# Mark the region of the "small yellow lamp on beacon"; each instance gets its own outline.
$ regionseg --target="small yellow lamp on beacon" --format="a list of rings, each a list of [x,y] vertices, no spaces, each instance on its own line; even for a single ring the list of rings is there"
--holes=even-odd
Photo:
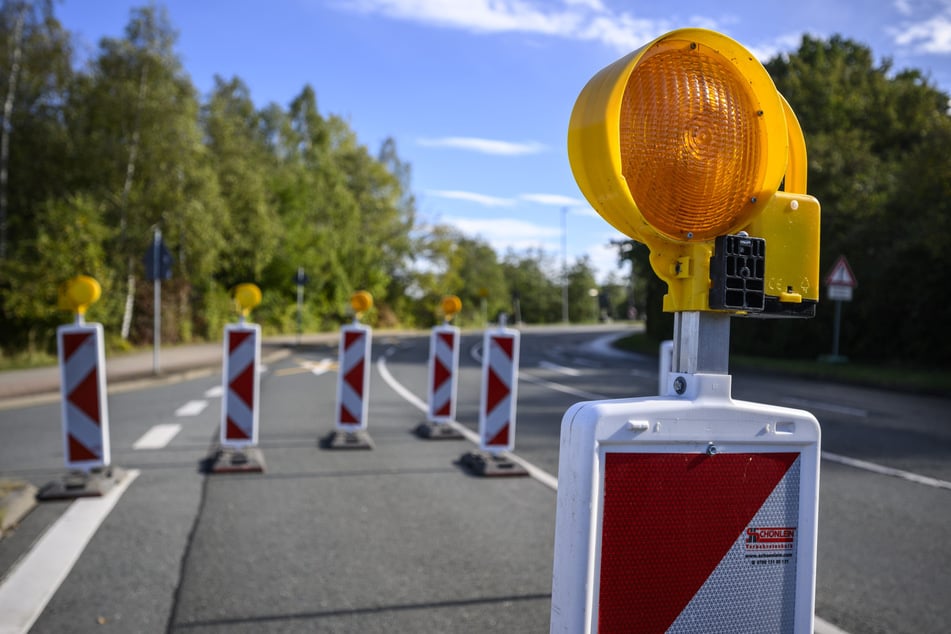
[[[442,298],[441,303],[441,308],[447,321],[450,321],[455,315],[461,311],[462,307],[462,303],[459,297],[455,295],[447,295]]]
[[[355,292],[351,295],[350,302],[357,318],[363,313],[369,310],[373,305],[372,295],[368,292],[364,290]]]
[[[237,285],[234,290],[234,300],[237,308],[242,317],[245,318],[249,316],[251,310],[258,305],[259,305],[262,299],[262,293],[258,286],[252,283],[243,283]]]
[[[89,276],[83,275],[78,275],[61,284],[58,290],[58,300],[57,305],[59,309],[72,311],[79,317],[84,316],[89,306],[97,301],[101,296],[101,287],[97,280]]]
[[[650,247],[652,268],[669,287],[663,303],[665,311],[721,311],[750,316],[806,317],[814,315],[818,294],[819,202],[806,194],[806,147],[798,120],[764,68],[747,49],[724,35],[703,29],[681,29],[662,36],[599,71],[582,90],[571,115],[568,138],[569,160],[578,185],[592,206],[615,228]]]

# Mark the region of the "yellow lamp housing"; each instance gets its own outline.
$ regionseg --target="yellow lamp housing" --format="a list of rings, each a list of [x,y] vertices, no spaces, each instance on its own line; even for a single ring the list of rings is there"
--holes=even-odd
[[[652,268],[669,286],[663,303],[666,311],[719,311],[754,315],[746,305],[711,308],[711,263],[718,237],[744,233],[766,241],[766,254],[759,284],[765,293],[764,308],[755,310],[759,316],[812,316],[818,296],[819,203],[805,193],[806,153],[801,129],[788,103],[779,94],[764,67],[744,47],[724,35],[704,29],[682,29],[666,34],[601,70],[586,85],[575,103],[569,127],[568,150],[573,174],[587,200],[615,228],[649,247]]]

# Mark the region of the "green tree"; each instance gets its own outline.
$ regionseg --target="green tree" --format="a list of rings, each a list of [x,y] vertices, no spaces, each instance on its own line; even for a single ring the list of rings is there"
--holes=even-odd
[[[562,309],[562,295],[560,273],[555,278],[551,272],[560,272],[560,267],[556,265],[553,258],[539,249],[532,249],[520,254],[513,251],[507,252],[502,263],[503,272],[513,298],[518,298],[520,318],[527,323],[555,323],[561,321]]]
[[[55,323],[55,291],[58,283],[40,263],[37,251],[37,236],[52,200],[66,195],[69,169],[65,160],[69,146],[64,120],[62,104],[73,75],[69,37],[54,16],[50,2],[7,2],[0,7],[0,93],[3,105],[0,147],[0,319],[4,324],[0,337],[0,347],[48,348],[53,340],[49,325]]]
[[[124,278],[124,285],[116,280],[112,287],[124,293],[121,323],[122,338],[151,339],[149,311],[141,311],[137,332],[132,334],[134,301],[147,301],[151,293],[137,291],[136,281],[142,273],[141,259],[150,242],[153,227],[160,227],[175,258],[175,276],[162,295],[171,302],[170,319],[164,320],[172,336],[190,338],[193,312],[202,302],[193,297],[192,280],[208,280],[223,246],[220,218],[224,210],[198,122],[198,102],[193,85],[183,71],[173,47],[177,37],[165,11],[152,6],[134,10],[123,39],[105,38],[100,44],[100,53],[72,91],[69,103],[71,134],[75,146],[73,173],[78,176],[73,185],[107,204],[106,222],[118,230],[108,250],[112,275]]]
[[[216,174],[224,211],[218,219],[223,242],[221,256],[216,265],[216,277],[229,287],[242,282],[260,282],[264,270],[274,257],[282,236],[280,221],[269,186],[277,162],[267,144],[260,116],[253,103],[247,86],[237,77],[227,81],[215,76],[215,85],[208,102],[204,107],[202,119],[210,161]]]
[[[844,308],[843,351],[858,358],[925,361],[951,358],[951,346],[942,332],[948,309],[929,299],[940,281],[936,272],[950,269],[951,232],[947,231],[951,200],[947,198],[949,166],[946,149],[951,129],[948,95],[936,89],[917,70],[894,72],[888,59],[876,65],[869,47],[838,36],[825,41],[806,36],[795,54],[771,60],[766,67],[796,112],[805,132],[809,161],[809,190],[822,204],[821,271],[827,272],[839,255],[846,255],[861,284],[853,301]],[[829,351],[833,303],[821,300],[817,318],[811,322],[750,323],[734,324],[735,339],[740,349],[765,351],[775,354],[811,356]]]
[[[595,278],[595,272],[588,256],[583,256],[575,261],[567,270],[567,280],[569,315],[569,320],[574,323],[581,322],[594,322],[599,320],[600,314],[600,290]]]

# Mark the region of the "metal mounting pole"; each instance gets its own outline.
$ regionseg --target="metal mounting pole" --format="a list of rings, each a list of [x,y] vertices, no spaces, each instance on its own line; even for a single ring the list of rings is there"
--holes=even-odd
[[[681,311],[674,314],[674,342],[672,372],[691,374],[701,373],[716,374],[729,374],[730,315],[723,313],[692,311]]]

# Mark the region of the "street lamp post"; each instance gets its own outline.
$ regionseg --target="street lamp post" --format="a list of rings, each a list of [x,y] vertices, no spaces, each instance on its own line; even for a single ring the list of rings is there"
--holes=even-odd
[[[562,242],[562,321],[567,324],[569,321],[568,298],[568,284],[567,261],[567,207],[561,208]]]

